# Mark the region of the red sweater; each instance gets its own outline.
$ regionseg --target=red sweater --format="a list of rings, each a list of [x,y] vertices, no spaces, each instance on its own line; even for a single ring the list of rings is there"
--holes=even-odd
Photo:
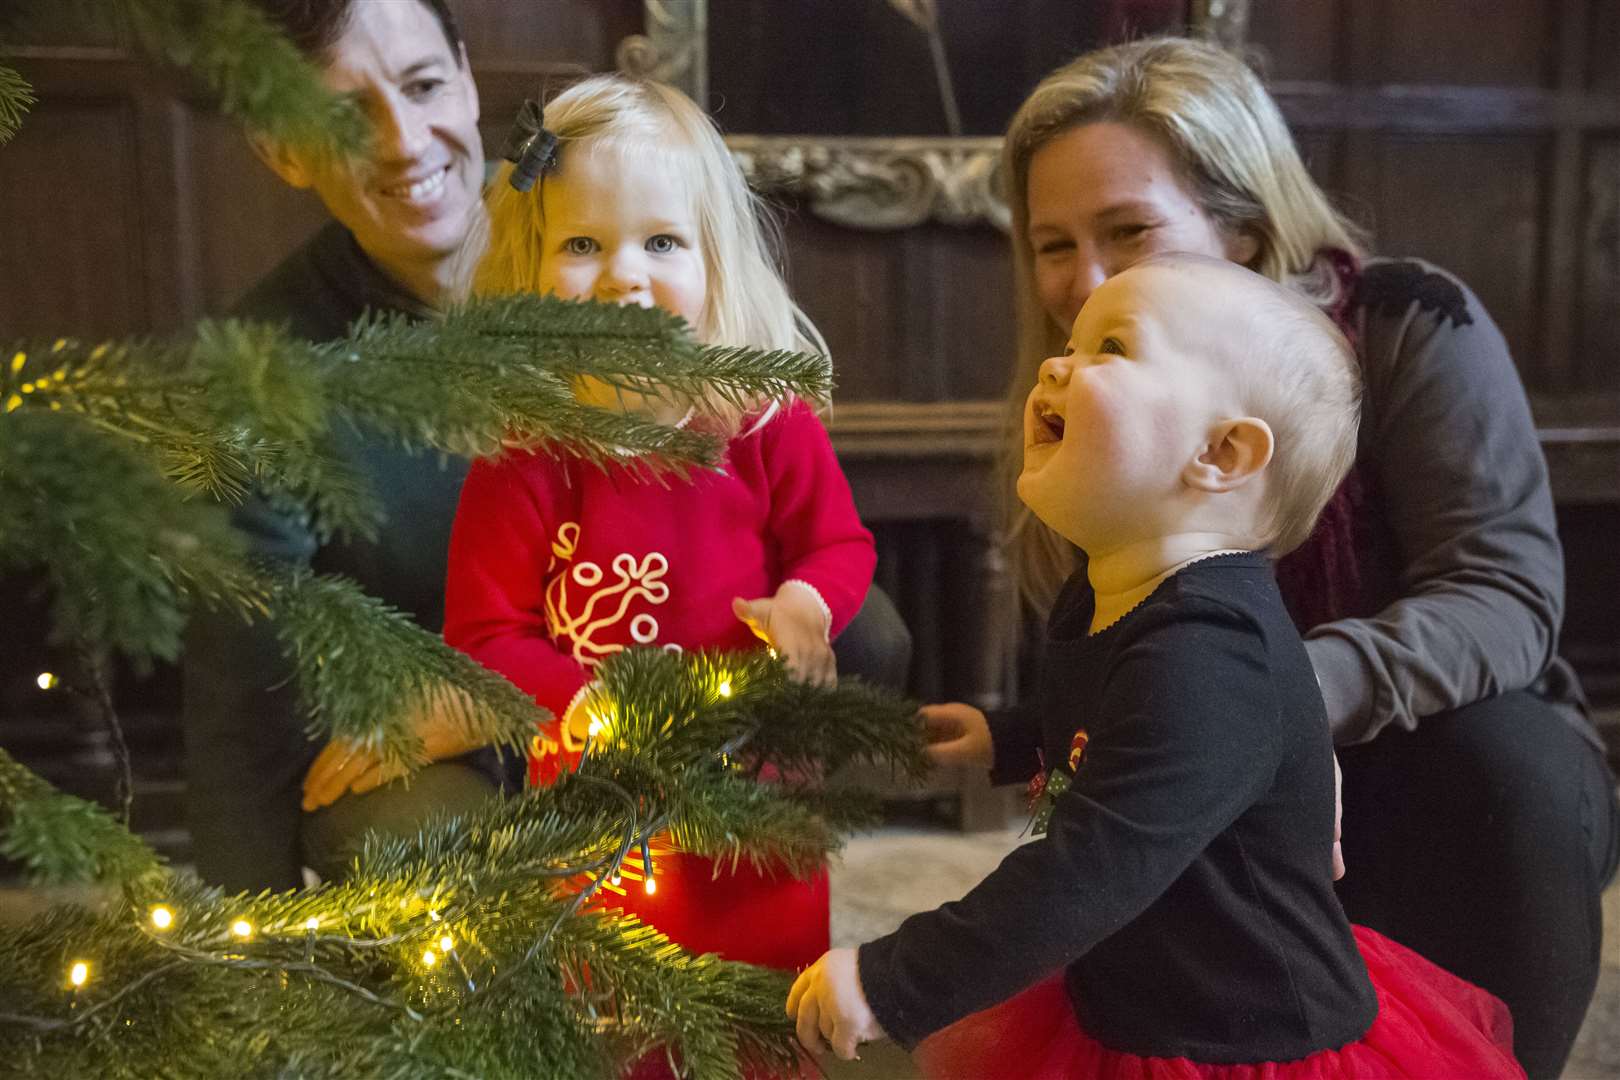
[[[451,534],[444,639],[519,686],[560,718],[599,660],[631,644],[683,648],[755,649],[761,643],[732,612],[731,600],[771,596],[782,582],[795,578],[814,586],[831,610],[834,637],[849,622],[867,595],[876,561],[872,536],[861,524],[824,427],[807,405],[797,401],[757,431],[731,440],[722,472],[695,472],[688,481],[652,477],[634,462],[602,468],[570,458],[518,451],[474,462],[465,483]]]

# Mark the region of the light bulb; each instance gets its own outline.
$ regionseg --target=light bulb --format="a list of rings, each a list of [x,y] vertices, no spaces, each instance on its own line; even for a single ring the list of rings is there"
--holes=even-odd
[[[423,952],[422,960],[425,966],[431,967],[437,962],[437,955],[432,949],[428,949]]]
[[[50,690],[54,688],[59,684],[59,680],[57,676],[50,672],[46,671],[39,674],[36,678],[36,684],[42,690]]]
[[[231,932],[236,936],[243,939],[247,939],[252,936],[253,930],[251,923],[244,919],[238,919],[231,925]]]
[[[89,974],[89,966],[87,962],[77,961],[71,967],[69,978],[73,986],[77,987],[81,986],[87,981]]]
[[[151,920],[154,926],[161,931],[167,929],[172,925],[173,919],[172,912],[167,907],[159,905],[153,908],[150,913]]]
[[[721,698],[729,698],[732,694],[732,686],[730,680],[722,680],[718,688],[718,693]]]
[[[656,881],[652,876],[648,876],[645,880],[644,887],[646,893],[650,895],[656,893],[657,889],[657,885]]]
[[[306,929],[312,932],[318,929],[319,925],[319,918],[312,916],[307,918],[305,924]]]
[[[439,946],[441,951],[448,953],[452,951],[453,947],[453,941],[451,937],[447,935],[439,938]]]

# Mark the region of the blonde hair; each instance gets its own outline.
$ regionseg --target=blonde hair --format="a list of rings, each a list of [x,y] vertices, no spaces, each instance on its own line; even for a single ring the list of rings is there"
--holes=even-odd
[[[1011,213],[1019,355],[1008,396],[1010,426],[1002,470],[1009,547],[1022,594],[1038,611],[1044,611],[1077,563],[1075,549],[1018,504],[1012,492],[1021,464],[1022,407],[1042,360],[1060,350],[1068,328],[1056,328],[1040,304],[1034,284],[1034,254],[1028,234],[1028,179],[1031,157],[1051,140],[1079,126],[1102,121],[1126,124],[1156,139],[1167,149],[1204,213],[1227,235],[1253,237],[1258,250],[1249,268],[1276,282],[1288,284],[1325,309],[1340,301],[1338,280],[1321,257],[1326,250],[1361,255],[1358,230],[1334,209],[1306,170],[1277,107],[1257,77],[1240,59],[1211,44],[1182,38],[1149,38],[1086,53],[1046,77],[1023,103],[1009,125],[1002,153]]]
[[[1359,360],[1338,326],[1305,296],[1233,263],[1202,256],[1168,253],[1142,260],[1123,273],[1155,268],[1215,272],[1230,280],[1233,294],[1224,306],[1234,320],[1242,319],[1245,331],[1226,336],[1204,332],[1195,336],[1211,340],[1205,349],[1228,377],[1244,412],[1265,421],[1273,433],[1273,456],[1266,467],[1267,483],[1259,536],[1274,557],[1280,557],[1306,541],[1321,512],[1355,461],[1361,406],[1362,382]]]
[[[545,106],[543,125],[558,137],[558,157],[564,171],[571,155],[602,148],[620,154],[626,168],[651,160],[691,193],[706,277],[706,299],[695,333],[705,343],[765,349],[828,353],[824,339],[790,295],[779,267],[780,231],[774,217],[750,188],[712,121],[683,93],[665,84],[608,74],[577,81]],[[518,192],[508,183],[513,165],[502,162],[485,197],[485,213],[469,242],[464,262],[477,259],[469,281],[474,296],[539,291],[545,221],[542,199],[545,177],[528,192]],[[717,400],[707,406],[726,423],[740,419]]]

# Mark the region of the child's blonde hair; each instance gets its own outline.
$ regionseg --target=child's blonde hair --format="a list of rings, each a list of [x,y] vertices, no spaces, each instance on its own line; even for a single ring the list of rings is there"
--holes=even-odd
[[[708,344],[827,353],[824,339],[790,295],[779,268],[780,232],[773,215],[748,185],[713,122],[684,93],[663,84],[608,74],[591,77],[570,86],[545,106],[543,125],[557,136],[560,168],[566,171],[570,156],[590,150],[616,152],[626,168],[646,163],[690,191],[706,278],[706,300],[694,333]],[[545,176],[528,192],[519,192],[508,183],[513,166],[502,162],[486,196],[486,215],[469,247],[479,257],[470,282],[475,296],[539,291],[545,221],[542,198]],[[719,416],[734,423],[738,418],[717,402],[709,402]]]
[[[1323,509],[1355,461],[1363,390],[1360,365],[1352,346],[1332,320],[1304,296],[1231,262],[1204,256],[1171,253],[1152,256],[1133,265],[1124,274],[1151,268],[1184,269],[1218,274],[1232,284],[1230,311],[1244,326],[1228,340],[1213,335],[1206,349],[1234,386],[1240,407],[1272,428],[1273,444],[1259,537],[1273,557],[1280,557],[1306,541]]]
[[[1022,594],[1043,613],[1076,563],[1074,548],[1010,497],[1022,461],[1022,404],[1042,360],[1060,350],[1069,328],[1054,326],[1038,300],[1033,280],[1034,255],[1028,233],[1028,181],[1031,158],[1053,139],[1086,124],[1105,121],[1127,125],[1161,142],[1188,183],[1205,215],[1226,233],[1255,238],[1258,251],[1249,268],[1275,281],[1291,285],[1326,309],[1341,300],[1339,283],[1321,258],[1325,251],[1338,250],[1360,257],[1359,231],[1333,207],[1306,170],[1278,108],[1254,72],[1237,57],[1212,44],[1181,38],[1150,38],[1087,52],[1044,78],[1012,117],[1004,143],[1002,167],[1011,211],[1018,338],[1017,366],[1008,392],[1009,434],[1003,463],[1009,548]]]

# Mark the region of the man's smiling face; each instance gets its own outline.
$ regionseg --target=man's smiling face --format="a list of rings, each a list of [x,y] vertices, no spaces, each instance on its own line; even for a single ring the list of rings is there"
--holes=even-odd
[[[430,267],[456,253],[465,238],[480,200],[483,174],[483,151],[478,129],[479,101],[464,55],[453,51],[437,19],[427,6],[414,0],[358,0],[345,29],[323,59],[324,82],[334,91],[354,96],[373,125],[374,142],[366,160],[344,163],[316,162],[268,147],[263,151],[272,168],[293,186],[313,188],[332,215],[355,235],[363,251],[397,278],[409,278],[409,270]]]

